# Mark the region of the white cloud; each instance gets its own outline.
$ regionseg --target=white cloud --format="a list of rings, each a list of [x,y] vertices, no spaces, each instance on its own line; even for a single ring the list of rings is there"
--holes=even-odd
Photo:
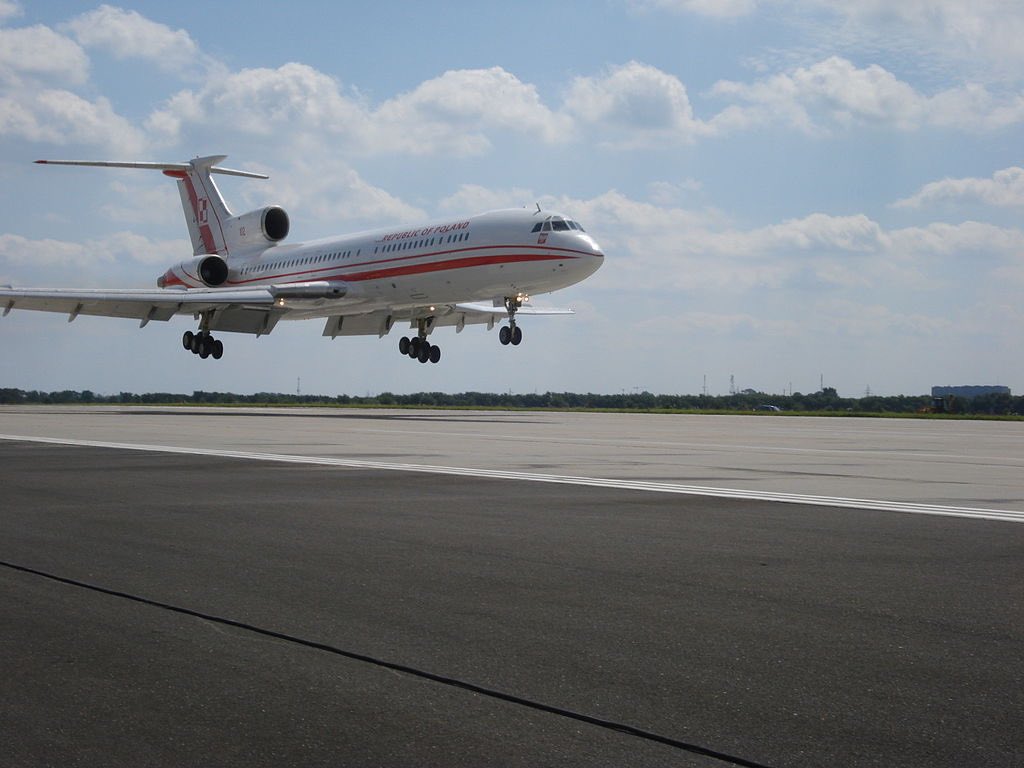
[[[22,10],[20,5],[12,0],[0,0],[0,22],[10,18],[12,18],[22,15]]]
[[[720,129],[739,129],[782,120],[810,134],[862,125],[875,125],[909,131],[929,125],[951,127],[971,131],[997,129],[1024,121],[1024,99],[1019,94],[999,100],[980,85],[970,85],[946,90],[929,97],[876,64],[860,69],[844,58],[834,56],[808,67],[802,67],[748,84],[730,81],[719,81],[711,90],[712,95],[746,102],[747,106],[732,105],[713,119],[712,125]]]
[[[876,303],[833,298],[826,302],[817,302],[808,310],[814,313],[816,329],[832,335],[840,334],[856,337],[907,337],[930,338],[953,329],[954,325],[951,319],[940,314],[907,313]]]
[[[941,181],[928,183],[910,197],[898,201],[892,205],[898,208],[920,208],[938,203],[978,202],[995,207],[1024,207],[1024,168],[1015,166],[997,171],[989,179],[977,178],[945,179]]]
[[[198,68],[206,70],[211,64],[211,60],[200,52],[197,44],[184,29],[174,30],[167,26],[151,20],[132,10],[126,10],[108,5],[103,5],[71,20],[67,25],[81,45],[102,50],[118,59],[139,59],[152,62],[167,72],[178,73]]]
[[[1005,69],[1007,74],[1019,80],[1020,72],[1013,72],[1024,60],[1024,48],[1019,44],[1024,37],[1024,6],[1016,0],[974,0],[968,3],[961,0],[833,0],[805,0],[802,4],[808,8],[821,7],[831,12],[846,28],[846,33],[865,41],[871,38],[901,36],[917,43],[918,48],[927,47],[948,57],[985,61]]]
[[[44,25],[0,29],[0,137],[61,145],[78,144],[136,152],[143,144],[142,135],[130,122],[116,113],[108,99],[101,96],[89,99],[61,86],[80,87],[88,82],[89,60],[84,51],[76,42]]]
[[[1024,252],[1024,231],[981,222],[969,221],[958,224],[935,222],[923,227],[910,227],[890,232],[893,253],[898,256],[935,258],[946,257],[962,260],[962,270],[981,270],[983,261],[996,262],[1008,259],[1017,261]]]
[[[385,153],[478,155],[491,147],[488,132],[499,130],[523,133],[549,143],[560,141],[568,130],[570,121],[543,106],[535,89],[501,69],[451,71],[423,83],[411,92],[394,97],[375,108],[354,93],[346,93],[335,79],[305,64],[289,63],[275,69],[246,69],[214,80],[198,91],[181,91],[150,116],[146,126],[173,142],[191,125],[223,126],[262,136],[330,134],[333,151],[346,154]]]
[[[69,84],[81,84],[87,79],[89,63],[84,51],[73,41],[45,26],[36,25],[22,28],[0,28],[0,82],[5,82],[9,85],[21,83],[25,77],[47,79]]]
[[[28,94],[19,94],[19,98],[0,97],[0,136],[5,136],[60,145],[83,144],[132,153],[139,152],[144,145],[143,136],[126,120],[115,113],[108,100],[102,97],[92,102],[66,90],[48,89]]]
[[[563,108],[581,124],[587,126],[599,136],[607,136],[610,144],[620,148],[634,148],[670,142],[689,142],[712,132],[709,126],[695,117],[685,86],[679,79],[654,67],[635,61],[615,67],[601,77],[578,77],[570,84]]]
[[[70,284],[103,287],[137,287],[144,284],[154,284],[157,277],[165,268],[191,256],[191,246],[184,240],[157,241],[131,232],[117,232],[101,238],[79,242],[71,242],[48,238],[34,239],[10,233],[0,234],[0,274],[5,282],[38,286],[65,287]]]
[[[683,334],[728,336],[756,334],[760,336],[778,336],[792,338],[800,332],[800,324],[789,320],[756,316],[743,312],[727,313],[696,311],[687,311],[668,318],[662,318],[660,322],[670,324],[677,333]]]
[[[638,202],[613,191],[588,200],[557,200],[557,207],[582,221],[610,256],[606,265],[589,283],[610,290],[685,292],[689,296],[709,295],[734,296],[760,292],[797,297],[806,293],[900,291],[912,294],[925,290],[939,292],[961,286],[959,275],[968,270],[976,278],[1017,263],[1024,250],[1024,231],[977,222],[956,224],[934,223],[921,227],[887,229],[863,214],[840,216],[817,213],[761,227],[745,229],[718,213]]]
[[[500,189],[493,189],[473,184],[462,184],[455,193],[439,201],[438,206],[439,210],[446,213],[473,213],[483,211],[530,206],[539,199],[532,191],[522,188]]]
[[[333,135],[333,143],[340,134],[351,144],[356,143],[365,121],[365,113],[359,104],[342,94],[337,81],[307,65],[289,63],[275,69],[265,68],[244,69],[228,75],[211,78],[199,91],[185,90],[173,96],[147,119],[147,129],[162,135],[167,142],[179,142],[182,133],[195,126],[258,136],[277,136],[284,144],[291,135],[316,133]]]
[[[688,196],[701,191],[702,187],[701,182],[695,179],[686,179],[680,182],[654,181],[648,183],[647,187],[649,200],[656,205],[665,206],[675,205]]]
[[[293,210],[299,211],[324,225],[335,225],[339,222],[361,226],[378,227],[390,222],[394,223],[423,220],[428,216],[423,210],[407,203],[384,189],[370,184],[351,168],[343,167],[324,173],[322,164],[313,161],[304,167],[301,163],[290,165],[289,172],[295,172],[295,183],[290,187],[294,190],[301,184],[302,194],[294,199]],[[317,178],[321,179],[321,183],[315,183]]]
[[[445,151],[468,155],[489,149],[491,143],[481,128],[521,133],[547,143],[558,143],[566,137],[570,126],[566,117],[554,113],[541,102],[535,86],[523,82],[499,66],[486,69],[448,71],[439,77],[424,82],[412,91],[384,102],[371,116],[377,132],[382,130],[386,144],[417,155]]]
[[[682,13],[688,13],[715,18],[729,19],[747,15],[755,11],[758,5],[758,0],[631,0],[631,5],[641,9],[667,10]]]
[[[997,76],[1016,81],[1021,79],[1020,66],[1024,61],[1024,6],[1017,0],[897,0],[716,0],[624,0],[629,6],[644,10],[657,10],[698,15],[714,19],[731,20],[753,16],[760,11],[764,16],[790,24],[822,46],[839,49],[906,51],[918,56],[983,63]]]
[[[310,229],[314,230],[313,236],[337,235],[340,226],[350,229],[373,228],[393,223],[423,220],[428,214],[384,189],[368,182],[341,157],[330,153],[322,147],[312,148],[306,139],[286,148],[274,158],[271,165],[261,166],[270,176],[269,182],[247,182],[242,189],[243,198],[231,202],[236,213],[271,203],[282,205],[293,219],[292,239],[310,239]],[[247,168],[260,169],[260,166],[245,164]]]

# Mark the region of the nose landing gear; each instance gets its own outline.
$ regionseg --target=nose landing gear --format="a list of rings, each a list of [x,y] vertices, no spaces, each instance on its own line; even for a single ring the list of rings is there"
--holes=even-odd
[[[511,344],[515,346],[519,345],[522,341],[523,337],[522,330],[517,326],[515,318],[516,313],[521,306],[526,297],[522,295],[514,297],[505,297],[504,301],[509,318],[509,325],[502,327],[499,331],[499,340],[502,345],[507,345]]]
[[[511,320],[509,326],[503,326],[499,331],[499,340],[502,345],[519,345],[522,341],[523,336],[521,328],[514,324],[514,320]]]

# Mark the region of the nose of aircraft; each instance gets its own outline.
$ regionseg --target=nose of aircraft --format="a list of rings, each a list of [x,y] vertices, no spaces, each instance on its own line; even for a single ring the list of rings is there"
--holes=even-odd
[[[586,250],[592,258],[588,259],[592,266],[592,271],[596,271],[604,262],[604,253],[593,237],[586,233],[582,234],[583,242],[586,246]]]

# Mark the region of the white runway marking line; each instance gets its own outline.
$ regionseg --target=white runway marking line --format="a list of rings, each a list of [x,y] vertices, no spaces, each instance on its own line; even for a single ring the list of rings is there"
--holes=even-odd
[[[981,519],[1024,523],[1024,511],[1005,510],[937,505],[902,502],[696,486],[675,483],[553,475],[512,471],[399,463],[202,448],[123,443],[74,439],[0,434],[3,440],[191,455],[342,467],[348,468],[414,472],[585,486],[594,487],[776,502]]]

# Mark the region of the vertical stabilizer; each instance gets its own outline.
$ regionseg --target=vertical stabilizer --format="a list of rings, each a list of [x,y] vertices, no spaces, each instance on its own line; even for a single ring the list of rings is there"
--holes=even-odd
[[[198,157],[186,163],[119,162],[111,161],[37,160],[39,164],[160,170],[166,175],[177,179],[183,209],[195,255],[218,255],[225,258],[229,256],[228,222],[232,215],[212,178],[215,173],[251,178],[267,179],[267,175],[217,167],[217,163],[226,159],[225,154],[205,157]],[[286,234],[287,226],[283,225]]]
[[[210,156],[191,160],[185,168],[164,170],[165,174],[177,179],[179,192],[195,255],[214,254],[227,257],[229,252],[225,231],[227,221],[232,215],[212,178],[211,169],[218,163],[224,160],[226,156]]]

